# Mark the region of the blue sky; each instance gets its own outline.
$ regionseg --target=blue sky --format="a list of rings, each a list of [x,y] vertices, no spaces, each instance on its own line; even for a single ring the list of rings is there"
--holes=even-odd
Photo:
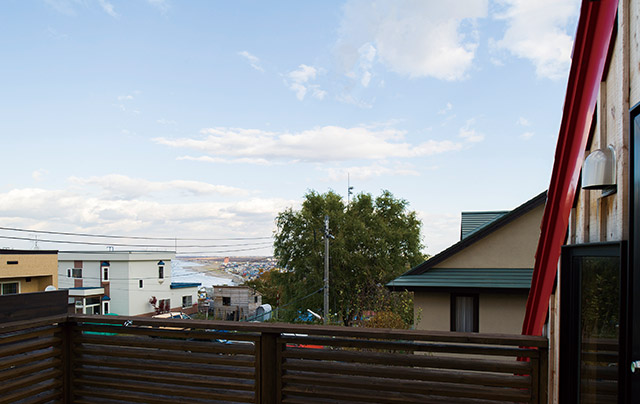
[[[0,185],[0,227],[55,231],[181,238],[257,238],[232,248],[223,241],[210,242],[203,249],[223,255],[270,254],[263,238],[272,235],[276,213],[288,207],[298,207],[307,190],[333,190],[346,196],[348,174],[355,191],[379,194],[384,188],[409,202],[422,218],[425,252],[434,254],[459,240],[460,211],[512,209],[548,187],[566,87],[572,43],[579,11],[579,1],[461,0],[454,3],[420,0],[229,2],[152,0],[8,0],[0,5],[0,128],[3,150],[0,168],[5,174]],[[32,241],[0,239],[0,247],[32,248]],[[35,238],[36,233],[2,230],[0,236]],[[40,241],[39,248],[69,249],[78,247]],[[39,234],[37,238],[63,240],[62,236]]]

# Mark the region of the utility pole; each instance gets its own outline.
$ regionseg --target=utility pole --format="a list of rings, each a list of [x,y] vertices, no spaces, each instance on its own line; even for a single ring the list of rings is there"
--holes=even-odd
[[[329,216],[325,214],[324,221],[325,226],[324,231],[325,246],[324,265],[324,324],[327,325],[329,321],[329,238],[332,237],[329,233]]]

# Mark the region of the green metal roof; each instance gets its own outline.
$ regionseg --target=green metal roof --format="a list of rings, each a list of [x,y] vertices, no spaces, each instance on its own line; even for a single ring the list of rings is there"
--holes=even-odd
[[[531,284],[533,268],[493,268],[489,269],[481,268],[432,268],[422,274],[416,275],[403,275],[388,283],[386,286],[394,288],[419,288],[423,287],[436,288],[477,288],[500,289],[529,289]]]
[[[461,212],[461,239],[465,238],[469,235],[492,222],[510,212],[508,211],[481,211],[477,212]]]

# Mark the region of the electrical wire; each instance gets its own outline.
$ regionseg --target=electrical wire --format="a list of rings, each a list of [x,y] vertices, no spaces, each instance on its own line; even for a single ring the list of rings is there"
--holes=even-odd
[[[250,240],[255,240],[272,239],[274,236],[258,237],[245,237],[223,238],[190,238],[168,237],[156,237],[134,236],[108,235],[100,234],[78,233],[70,232],[50,231],[7,227],[0,227],[0,230],[34,233],[62,235],[87,237],[106,238],[129,239],[154,240],[181,241],[227,241]]]
[[[136,244],[114,243],[95,242],[85,241],[58,240],[44,239],[37,239],[36,242],[45,242],[66,244],[87,245],[113,246],[116,247],[130,247],[163,248],[177,247],[184,248],[222,248],[238,246],[244,246],[271,245],[271,242],[248,243],[240,244],[210,245],[192,245],[182,246],[159,244]],[[35,241],[34,239],[26,237],[8,236],[0,235],[0,239]],[[241,252],[245,250],[237,250]]]

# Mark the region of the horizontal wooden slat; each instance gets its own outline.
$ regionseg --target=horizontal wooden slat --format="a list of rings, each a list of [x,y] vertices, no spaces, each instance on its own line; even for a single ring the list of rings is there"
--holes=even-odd
[[[437,394],[431,397],[425,395],[408,393],[388,392],[384,393],[378,392],[373,392],[369,389],[361,390],[353,390],[336,387],[329,388],[316,386],[285,386],[282,390],[286,396],[299,396],[307,398],[341,400],[345,402],[371,403],[388,404],[396,404],[409,403],[413,404],[434,403],[470,403],[472,399],[466,398],[457,398],[442,396]],[[478,402],[498,404],[500,403],[505,404],[503,400],[489,400],[473,399]]]
[[[214,342],[202,342],[178,340],[169,340],[152,338],[97,335],[91,335],[83,334],[76,337],[77,343],[84,344],[86,343],[103,345],[161,349],[175,351],[183,351],[207,353],[240,354],[251,355],[255,353],[255,349],[254,345],[244,344],[226,344]]]
[[[302,371],[350,376],[354,375],[387,378],[386,383],[394,384],[396,379],[432,381],[475,384],[489,386],[499,386],[519,388],[530,388],[531,377],[509,374],[495,374],[479,372],[468,372],[456,370],[392,367],[380,365],[368,365],[348,363],[312,361],[304,360],[287,359],[282,366],[285,371]]]
[[[185,363],[208,363],[220,365],[228,365],[238,367],[255,367],[254,357],[245,355],[220,355],[194,354],[186,352],[177,352],[153,349],[126,348],[120,347],[110,347],[109,349],[99,346],[88,346],[73,347],[73,353],[84,355],[98,355],[108,357],[127,357],[131,359],[143,359],[164,361],[168,360]]]
[[[446,397],[434,395],[426,397],[419,398],[417,402],[415,401],[408,400],[407,403],[433,404],[504,404],[506,403],[492,400],[476,399],[464,398],[460,399],[452,397]],[[356,401],[352,399],[346,400],[330,399],[325,397],[321,398],[317,398],[306,396],[300,396],[288,395],[283,398],[282,403],[285,404],[350,404],[356,402],[363,402],[362,400]]]
[[[61,339],[57,337],[45,337],[12,344],[0,347],[0,358],[19,354],[49,347],[61,344]]]
[[[28,320],[25,320],[7,323],[0,323],[0,334],[23,330],[27,329],[31,329],[47,325],[54,325],[67,322],[67,315],[65,314],[63,315],[57,315],[46,317],[40,317]]]
[[[30,398],[21,400],[19,404],[42,404],[54,402],[55,403],[62,403],[62,391],[59,389],[54,389],[54,390],[38,394]]]
[[[476,359],[441,357],[422,355],[407,355],[383,353],[321,350],[298,348],[288,348],[281,353],[283,358],[323,360],[376,364],[381,364],[436,368],[468,370],[484,371],[504,373],[529,374],[530,370],[530,362],[504,361],[499,361],[484,359]],[[388,369],[391,373],[394,368]]]
[[[386,379],[379,378],[352,376],[348,377],[293,374],[287,374],[282,377],[286,387],[293,385],[339,387],[353,389],[357,392],[363,390],[382,395],[392,392],[431,395],[436,394],[441,396],[454,397],[479,398],[519,402],[528,400],[529,392],[522,389],[476,386],[467,384],[417,381],[397,380],[390,384]]]
[[[17,378],[11,381],[6,381],[0,385],[0,397],[5,395],[12,391],[21,390],[19,389],[27,388],[35,384],[43,382],[50,380],[61,378],[62,374],[62,369],[51,369],[36,373],[30,376],[25,377]]]
[[[20,366],[12,368],[8,370],[0,371],[0,390],[2,387],[2,382],[17,378],[37,372],[52,368],[58,368],[62,365],[60,359],[56,358],[50,358],[45,360],[32,363],[25,366]]]
[[[218,339],[222,340],[255,342],[259,341],[260,335],[256,333],[249,334],[243,333],[216,331],[210,331],[186,329],[172,329],[175,327],[170,327],[165,323],[164,328],[151,328],[147,326],[135,327],[131,326],[125,327],[119,324],[113,324],[111,325],[86,323],[79,326],[72,327],[74,331],[109,333],[132,335],[143,335],[156,337],[177,339],[214,340]]]
[[[6,404],[16,402],[16,401],[28,398],[33,398],[42,393],[47,391],[61,388],[62,384],[61,380],[50,380],[46,382],[36,385],[32,385],[29,389],[13,392],[0,397],[0,404]]]
[[[139,371],[134,372],[122,370],[110,370],[98,368],[81,368],[83,369],[76,371],[84,377],[87,376],[120,380],[138,381],[154,383],[160,383],[168,386],[172,385],[201,387],[217,389],[222,389],[246,391],[253,391],[255,388],[254,384],[237,380],[215,378],[192,375],[183,376],[178,373]]]
[[[177,401],[172,397],[165,396],[154,394],[138,392],[133,392],[115,391],[98,388],[91,388],[79,387],[74,392],[75,399],[73,401],[74,404],[97,404],[101,403],[108,404],[139,403],[150,404],[148,403],[159,404],[171,404],[184,403],[191,404],[240,403],[244,401],[230,400],[221,400],[211,397],[207,399],[189,398],[187,400]]]
[[[411,330],[358,328],[335,326],[324,326],[282,323],[253,323],[245,322],[172,319],[169,323],[174,327],[202,329],[221,329],[250,332],[279,334],[284,333],[331,336],[345,336],[349,337],[400,340],[426,341],[460,343],[470,343],[492,345],[505,345],[529,347],[548,347],[548,341],[545,337],[526,336],[514,334],[488,334]],[[167,320],[137,317],[115,316],[95,316],[70,314],[68,319],[72,322],[79,322],[121,324],[129,319],[134,325],[167,326]]]
[[[80,356],[75,359],[76,366],[81,367],[86,365],[91,366],[106,367],[116,369],[130,369],[151,370],[208,376],[223,376],[229,378],[249,379],[253,380],[255,376],[254,368],[240,367],[236,368],[229,366],[214,365],[210,363],[204,364],[197,364],[190,362],[187,364],[165,361],[152,361],[139,359],[134,361],[129,359],[121,358],[90,357]]]
[[[244,393],[236,391],[230,392],[230,391],[211,389],[199,389],[187,386],[183,386],[179,389],[161,384],[141,383],[137,383],[126,381],[107,381],[85,377],[79,377],[73,381],[80,386],[96,387],[108,389],[113,392],[134,392],[154,394],[173,398],[174,402],[188,401],[191,398],[227,400],[237,402],[254,402],[253,394]]]
[[[39,337],[46,336],[50,336],[60,331],[60,327],[56,325],[53,326],[49,325],[49,326],[17,331],[12,333],[0,334],[0,346],[5,344],[14,343],[18,341],[23,341]]]
[[[510,356],[513,357],[538,357],[538,351],[536,350],[513,347],[469,345],[428,343],[420,342],[405,342],[336,338],[308,337],[280,337],[277,342],[285,344],[309,345],[335,347],[343,347],[382,350],[408,351],[417,352],[428,352],[451,353],[471,355]]]
[[[50,358],[60,356],[61,352],[60,348],[56,348],[32,352],[5,358],[0,360],[0,371],[9,368]]]

